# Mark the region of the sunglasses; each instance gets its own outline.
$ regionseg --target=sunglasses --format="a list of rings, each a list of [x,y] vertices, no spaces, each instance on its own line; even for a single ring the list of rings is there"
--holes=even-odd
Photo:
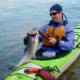
[[[56,13],[50,13],[50,16],[55,15],[59,12],[54,12]]]

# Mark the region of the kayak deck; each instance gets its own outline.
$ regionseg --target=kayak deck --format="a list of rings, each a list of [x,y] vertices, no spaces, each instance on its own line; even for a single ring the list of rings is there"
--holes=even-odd
[[[49,60],[43,60],[45,61],[41,60],[31,60],[28,62],[36,64],[42,67],[43,68],[48,67],[48,66],[52,68],[55,66],[57,66],[60,71],[61,72],[53,71],[51,73],[56,76],[57,79],[70,65],[79,57],[80,53],[80,52],[79,48],[78,48],[74,50],[64,57],[58,58],[59,59]],[[26,67],[28,63],[27,63],[23,64],[23,65],[19,67],[10,74],[5,80],[12,80],[10,79],[15,80],[35,80],[32,78],[28,77],[25,73],[21,72],[19,72],[23,69],[25,69],[25,67]],[[41,77],[40,80],[42,80]],[[77,50],[77,54],[76,52]],[[31,65],[31,67],[32,67],[32,66]],[[39,77],[38,76],[38,78],[39,78]],[[21,78],[23,79],[20,79]]]
[[[75,35],[75,48],[70,52],[66,55],[65,56],[53,59],[45,60],[32,60],[32,58],[29,62],[22,65],[17,68],[10,74],[8,74],[10,75],[3,80],[34,80],[34,78],[30,77],[25,73],[24,72],[25,67],[27,67],[28,63],[32,63],[37,65],[41,67],[41,68],[45,68],[48,67],[52,68],[56,66],[58,66],[56,67],[60,70],[59,71],[55,70],[52,70],[51,73],[52,74],[56,76],[56,78],[60,77],[65,70],[68,69],[69,66],[74,63],[76,59],[80,56],[80,48],[78,47],[76,47],[79,43],[80,41],[80,37],[79,39],[80,36],[78,35],[80,32],[80,27],[78,24],[78,27],[77,25],[75,30],[74,28]],[[42,78],[38,76],[39,77],[35,77],[38,78],[35,80],[44,80]],[[32,65],[31,67],[33,67]]]

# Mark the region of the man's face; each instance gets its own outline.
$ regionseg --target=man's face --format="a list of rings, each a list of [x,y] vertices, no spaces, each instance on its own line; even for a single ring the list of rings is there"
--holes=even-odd
[[[55,11],[57,10],[52,10],[51,12],[50,10],[50,15],[54,22],[59,23],[62,21],[62,11],[60,12]]]

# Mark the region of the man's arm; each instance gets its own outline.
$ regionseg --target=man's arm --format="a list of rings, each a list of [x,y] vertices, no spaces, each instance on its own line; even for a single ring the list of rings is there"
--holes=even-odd
[[[73,49],[74,47],[74,33],[72,28],[70,27],[72,26],[66,25],[68,26],[64,26],[66,27],[65,30],[65,36],[67,40],[68,41],[60,40],[58,44],[61,50],[65,50],[68,51]]]

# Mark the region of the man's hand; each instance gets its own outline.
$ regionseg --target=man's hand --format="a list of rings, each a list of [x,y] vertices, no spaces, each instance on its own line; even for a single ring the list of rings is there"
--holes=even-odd
[[[58,41],[54,38],[49,38],[49,42],[53,47],[56,43]]]

